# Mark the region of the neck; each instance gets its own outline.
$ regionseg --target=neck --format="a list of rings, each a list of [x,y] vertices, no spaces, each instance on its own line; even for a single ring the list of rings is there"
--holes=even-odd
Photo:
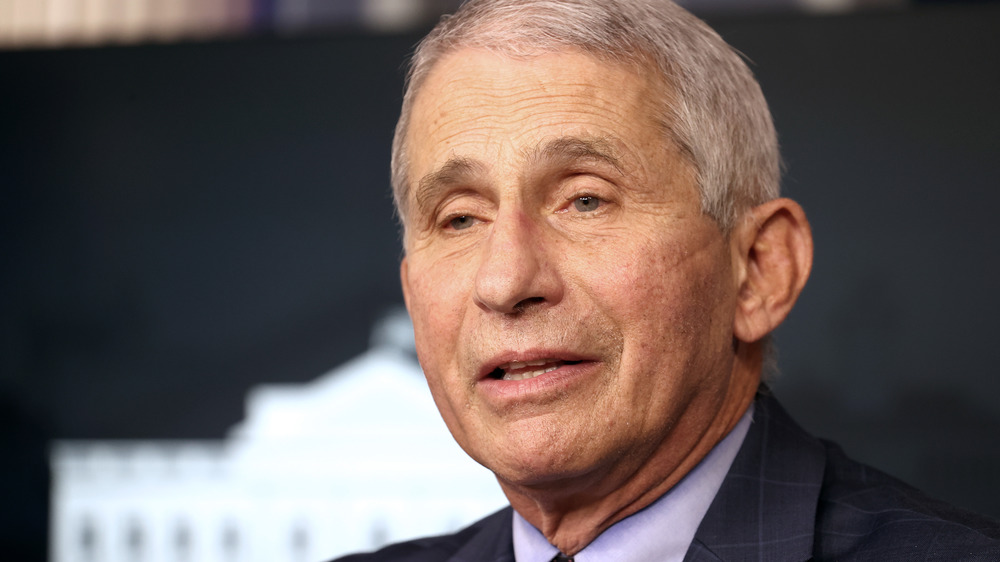
[[[721,394],[706,397],[700,394],[694,397],[666,438],[643,459],[631,459],[624,457],[613,466],[555,483],[549,481],[543,485],[527,486],[500,480],[501,487],[516,511],[543,534],[551,544],[567,555],[575,555],[614,524],[648,506],[668,491],[699,463],[736,425],[752,401],[759,384],[762,361],[760,346],[740,343],[728,385]]]

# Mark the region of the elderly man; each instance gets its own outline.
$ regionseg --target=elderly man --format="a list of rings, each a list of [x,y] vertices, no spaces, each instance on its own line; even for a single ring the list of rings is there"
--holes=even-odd
[[[418,355],[437,405],[455,439],[470,456],[493,471],[512,506],[453,535],[395,545],[355,560],[575,561],[884,559],[999,559],[997,524],[937,503],[884,474],[845,458],[836,446],[814,439],[794,424],[761,384],[769,334],[788,314],[808,278],[812,253],[810,229],[800,205],[779,196],[779,156],[773,124],[759,87],[741,58],[706,25],[667,0],[473,0],[438,25],[416,50],[393,149],[393,183],[406,251],[401,266],[402,291],[414,323]]]

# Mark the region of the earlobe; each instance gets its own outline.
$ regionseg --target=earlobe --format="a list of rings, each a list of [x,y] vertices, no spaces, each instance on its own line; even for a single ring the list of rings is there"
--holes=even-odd
[[[749,211],[746,221],[738,229],[738,245],[743,266],[734,321],[734,334],[739,340],[750,343],[759,340],[775,329],[787,316],[794,305],[808,278],[812,262],[813,246],[811,232],[806,216],[800,205],[790,199],[782,198],[767,202]]]

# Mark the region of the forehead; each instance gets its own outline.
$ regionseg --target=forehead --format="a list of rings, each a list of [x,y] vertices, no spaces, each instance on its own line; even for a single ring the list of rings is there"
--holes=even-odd
[[[629,66],[608,63],[578,51],[563,51],[524,58],[513,58],[481,49],[465,48],[448,54],[435,64],[415,95],[407,138],[410,165],[408,184],[414,187],[421,177],[446,161],[458,158],[473,158],[489,166],[490,161],[525,159],[547,141],[568,137],[600,138],[619,144],[624,157],[641,160],[640,153],[652,143],[661,148],[667,139],[660,104],[668,92],[660,81]]]

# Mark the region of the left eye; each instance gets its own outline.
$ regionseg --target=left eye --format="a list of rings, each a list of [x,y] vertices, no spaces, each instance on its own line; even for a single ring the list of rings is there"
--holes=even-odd
[[[574,200],[573,205],[576,210],[580,212],[591,212],[597,210],[600,206],[602,202],[599,198],[592,196],[583,196]]]

